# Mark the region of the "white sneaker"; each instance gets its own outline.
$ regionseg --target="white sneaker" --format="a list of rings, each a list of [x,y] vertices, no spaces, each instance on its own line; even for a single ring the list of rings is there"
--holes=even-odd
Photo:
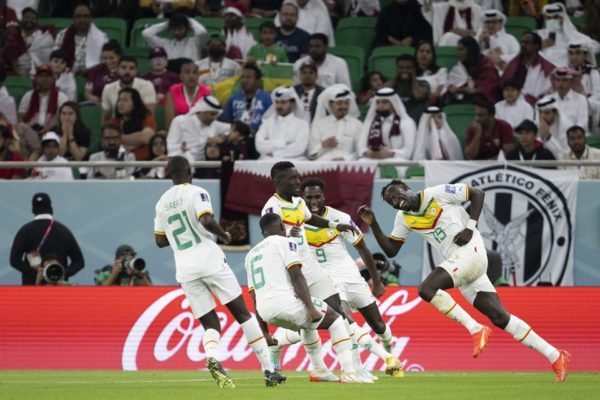
[[[340,376],[340,382],[343,383],[367,383],[362,381],[364,380],[357,374],[355,373],[347,373],[343,372]]]
[[[324,369],[325,370],[314,370],[310,372],[310,379],[309,377],[310,382],[338,382],[341,380],[335,374],[328,370]]]

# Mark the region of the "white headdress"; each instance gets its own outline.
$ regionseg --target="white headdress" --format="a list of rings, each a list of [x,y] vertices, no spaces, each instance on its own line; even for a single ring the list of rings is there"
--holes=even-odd
[[[438,107],[428,107],[421,117],[419,122],[414,152],[412,158],[414,160],[463,160],[463,151],[457,137],[448,124],[445,113]],[[441,114],[443,119],[442,126],[440,130],[431,119],[434,114]]]
[[[370,125],[374,119],[376,114],[376,106],[377,100],[386,100],[390,101],[397,115],[399,115],[401,119],[410,118],[406,111],[405,107],[400,98],[395,92],[392,88],[380,88],[375,94],[372,101],[363,124]]]
[[[211,96],[206,96],[201,99],[189,110],[188,115],[195,114],[201,112],[217,112],[220,114],[222,111],[219,101],[215,97]]]
[[[263,119],[271,118],[277,115],[276,110],[276,101],[280,100],[294,100],[292,111],[298,118],[305,119],[305,113],[302,107],[299,108],[300,100],[296,92],[292,87],[286,86],[280,86],[275,89],[271,94],[272,105],[268,108],[263,117]]]
[[[313,120],[318,120],[332,113],[330,102],[340,100],[350,100],[350,106],[348,114],[353,117],[358,118],[360,114],[358,107],[356,103],[355,95],[345,84],[335,84],[326,88],[317,98],[317,105],[314,118]]]

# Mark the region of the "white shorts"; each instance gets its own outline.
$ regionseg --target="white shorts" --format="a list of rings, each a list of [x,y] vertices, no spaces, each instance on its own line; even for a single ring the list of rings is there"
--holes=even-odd
[[[324,300],[340,292],[328,274],[311,255],[310,259],[302,260],[302,271],[306,279],[309,290],[311,296],[323,300]]]
[[[362,282],[358,281],[347,282],[333,281],[339,290],[341,300],[347,302],[354,309],[361,309],[371,304],[376,301],[375,297],[373,296],[369,286],[366,281],[362,280]]]
[[[292,295],[284,297],[280,297],[275,299],[269,299],[268,303],[259,305],[259,315],[267,322],[275,326],[296,331],[303,329],[315,330],[321,323],[327,311],[327,304],[321,300],[311,296],[311,299],[316,308],[324,315],[318,322],[312,322],[309,318],[308,312],[303,302]]]
[[[241,295],[242,291],[240,286],[234,274],[227,264],[224,264],[221,270],[207,276],[190,281],[181,283],[181,286],[191,306],[194,317],[199,318],[213,310],[216,306],[213,296],[216,296],[223,305],[227,304]]]
[[[484,243],[482,238],[478,231],[474,231],[473,237],[470,242],[463,246],[457,247],[448,259],[439,265],[450,274],[454,282],[454,286],[459,288],[465,298],[472,304],[477,293],[481,291],[488,292],[497,292],[487,276],[487,271],[488,261]]]

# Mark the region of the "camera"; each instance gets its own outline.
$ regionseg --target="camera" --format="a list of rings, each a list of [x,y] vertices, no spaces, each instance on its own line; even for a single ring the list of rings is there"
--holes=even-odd
[[[133,270],[137,272],[143,272],[145,268],[146,264],[145,260],[141,258],[134,258],[128,259],[130,258],[123,257],[121,260],[124,268],[128,270]]]
[[[55,284],[65,279],[65,269],[61,264],[57,263],[50,263],[45,266],[43,270],[43,274],[44,280],[48,283]]]

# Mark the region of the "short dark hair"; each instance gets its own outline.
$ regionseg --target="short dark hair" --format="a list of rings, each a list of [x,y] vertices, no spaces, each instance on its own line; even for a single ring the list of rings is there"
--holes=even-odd
[[[167,167],[170,173],[172,178],[177,180],[186,178],[191,175],[191,169],[190,164],[187,158],[183,156],[173,156],[168,158],[168,163]]]
[[[315,33],[310,35],[309,41],[314,40],[319,40],[326,46],[330,45],[329,44],[329,41],[328,36],[322,33]]]
[[[121,126],[115,123],[107,123],[101,127],[102,135],[104,135],[104,132],[107,130],[114,130],[119,132],[119,134],[122,134],[122,130]]]
[[[295,166],[292,162],[288,161],[279,161],[274,164],[271,169],[271,173],[270,174],[272,179],[274,179],[280,172],[293,168],[295,168]]]
[[[278,29],[272,21],[266,21],[262,23],[261,23],[259,28],[259,32],[262,32],[263,29],[268,28],[269,28],[275,31]]]
[[[57,50],[52,51],[49,58],[50,60],[55,58],[65,60],[66,62],[66,56],[65,52],[61,49],[57,49]]]
[[[533,43],[540,47],[542,46],[542,39],[540,35],[533,31],[528,31],[524,33],[523,36],[528,35],[530,35],[532,38]]]
[[[27,13],[33,13],[37,18],[39,14],[38,13],[34,8],[30,7],[27,7],[23,9],[21,13],[22,15],[22,16]]]
[[[502,85],[502,89],[508,88],[509,87],[514,88],[520,91],[522,90],[522,84],[518,81],[515,79],[507,79]]]
[[[182,70],[184,65],[191,65],[189,64],[196,66],[195,62],[191,59],[187,58],[180,58],[179,60],[178,58],[179,68],[179,72],[180,74]]]
[[[566,133],[568,137],[571,132],[576,132],[578,131],[582,133],[585,137],[585,130],[583,127],[576,125],[569,127],[566,132]]]
[[[277,214],[273,213],[267,213],[260,218],[259,223],[260,228],[262,233],[267,228],[273,224],[281,221],[281,217]]]
[[[407,184],[400,179],[393,179],[381,189],[381,197],[383,198],[386,191],[390,187],[398,185],[399,186],[405,191],[410,191],[410,189]]]
[[[416,60],[414,56],[413,55],[404,53],[405,54],[400,54],[396,59],[395,61],[396,65],[401,61],[408,61],[412,62],[415,67],[416,65]]]
[[[478,107],[486,109],[490,115],[495,115],[495,105],[489,101],[484,99],[477,99],[473,101],[473,102],[476,107]]]
[[[324,184],[323,180],[320,179],[315,177],[311,177],[302,181],[301,185],[301,189],[303,192],[306,187],[315,187],[313,186],[320,187],[323,191],[324,189]]]
[[[132,56],[126,55],[122,55],[119,61],[119,65],[124,62],[131,62],[135,64],[137,68],[138,64],[136,58]]]
[[[168,23],[168,27],[170,28],[179,27],[185,27],[186,29],[190,29],[190,25],[187,16],[181,12],[175,12],[169,19]]]
[[[262,77],[262,72],[258,66],[254,63],[246,63],[242,68],[242,69],[251,70],[255,72],[255,76],[257,80],[260,80]]]
[[[102,46],[102,50],[100,51],[111,51],[120,56],[122,55],[122,50],[121,46],[118,41],[114,40],[116,39],[111,39]]]
[[[248,125],[243,122],[239,121],[236,121],[232,123],[232,127],[244,137],[247,138],[249,137],[251,133],[250,128]]]

